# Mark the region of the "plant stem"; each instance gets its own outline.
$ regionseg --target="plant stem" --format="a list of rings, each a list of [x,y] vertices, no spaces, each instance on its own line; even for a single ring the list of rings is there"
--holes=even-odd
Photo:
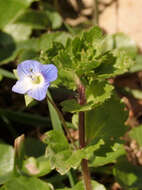
[[[95,1],[94,4],[94,15],[95,25],[99,25],[99,15],[98,4],[98,0],[93,0]]]
[[[66,132],[68,137],[73,145],[75,149],[78,149],[72,138],[72,137],[69,131],[63,116],[59,109],[58,109],[56,105],[49,97],[50,96],[47,96],[47,100],[50,102],[57,112],[59,117]]]
[[[116,1],[115,7],[116,11],[116,19],[115,23],[116,21],[116,27],[115,25],[116,31],[115,30],[116,33],[119,32],[119,1],[117,0]]]
[[[85,137],[85,113],[83,112],[79,112],[79,141],[80,149],[84,148],[86,146]],[[91,179],[88,165],[88,161],[85,159],[83,159],[81,163],[82,173],[85,186],[85,189],[88,190],[92,190],[91,181]],[[79,80],[78,86],[78,90],[79,96],[78,101],[80,105],[82,105],[86,103],[85,91],[85,87],[82,85],[80,81]]]
[[[71,187],[74,187],[75,183],[74,177],[73,176],[71,170],[67,173]]]

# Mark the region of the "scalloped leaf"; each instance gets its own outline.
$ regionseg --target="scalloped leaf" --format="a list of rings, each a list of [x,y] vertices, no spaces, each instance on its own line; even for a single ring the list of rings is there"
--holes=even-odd
[[[114,47],[112,46],[105,50],[103,46],[105,40],[100,29],[98,27],[94,27],[87,32],[85,31],[82,35],[72,38],[74,39],[68,39],[66,45],[58,49],[54,46],[50,48],[50,57],[50,61],[54,64],[59,68],[59,76],[56,82],[57,85],[62,85],[68,88],[76,89],[75,85],[76,83],[74,76],[75,74],[81,79],[83,84],[87,86],[92,80],[101,79],[111,78],[124,73],[128,71],[133,64],[133,60],[132,62],[131,56],[127,55],[126,48]],[[62,76],[62,72],[68,72],[70,76],[70,80],[74,83],[74,87],[69,81],[69,78],[66,76]],[[46,51],[47,58],[44,59],[48,61],[49,52]]]
[[[65,137],[61,132],[57,131],[50,131],[45,134],[45,137],[44,142],[48,144],[46,154],[47,158],[50,160],[50,164],[53,170],[55,168],[59,173],[63,175],[69,171],[72,168],[76,169],[79,166],[82,159],[88,159],[92,156],[93,152],[97,150],[102,144],[103,146],[103,142],[102,140],[98,141],[95,145],[91,145],[83,149],[75,150],[73,151],[68,143],[66,138]],[[58,142],[57,140],[58,138]]]
[[[120,142],[120,137],[124,135],[127,129],[124,123],[126,121],[128,114],[125,110],[124,112],[124,106],[116,96],[112,96],[111,99],[107,100],[105,103],[98,107],[90,111],[86,112],[86,134],[87,142],[92,144],[98,141],[98,139],[102,139],[104,141],[105,145],[101,147],[100,148],[99,150],[95,152],[94,156],[92,157],[91,164],[96,167],[104,165],[110,163],[115,162],[117,158],[125,153],[123,146],[123,142],[121,140]]]
[[[73,112],[86,111],[90,110],[105,102],[106,100],[110,98],[112,93],[113,87],[113,86],[109,84],[105,81],[97,81],[97,80],[93,82],[88,86],[86,88],[86,95],[87,103],[84,105],[79,105],[75,99],[70,100],[66,100],[61,103],[62,107],[63,107],[63,111],[69,112]]]
[[[79,75],[81,75],[85,73],[87,73],[93,69],[98,67],[101,63],[101,61],[96,58],[100,55],[101,50],[100,48],[101,44],[99,43],[102,37],[102,33],[100,29],[97,27],[93,27],[92,29],[86,32],[85,31],[81,37],[76,37],[73,39],[68,41],[66,44],[65,48],[64,48],[58,52],[58,54],[56,58],[54,58],[54,61],[57,66],[59,65],[62,66],[63,69],[66,70],[70,71],[71,70],[75,72]]]
[[[125,155],[126,153],[124,147],[124,143],[122,142],[118,142],[118,140],[115,144],[114,142],[107,143],[103,146],[97,151],[95,153],[91,158],[89,165],[92,167],[98,167],[106,165],[106,164],[115,163],[119,157]]]
[[[127,55],[125,51],[120,51],[122,50],[114,49],[116,50],[112,50],[110,53],[106,54],[106,56],[102,64],[97,68],[96,67],[95,73],[97,78],[104,78],[102,79],[114,77],[118,75],[120,75],[126,72],[128,72],[129,68],[134,64],[133,60]]]

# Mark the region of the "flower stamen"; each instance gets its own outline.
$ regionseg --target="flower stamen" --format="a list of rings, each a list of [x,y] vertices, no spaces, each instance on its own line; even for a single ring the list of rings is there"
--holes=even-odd
[[[44,79],[42,75],[40,74],[36,75],[30,75],[31,80],[32,78],[32,83],[35,84],[40,84],[45,81],[44,80]]]

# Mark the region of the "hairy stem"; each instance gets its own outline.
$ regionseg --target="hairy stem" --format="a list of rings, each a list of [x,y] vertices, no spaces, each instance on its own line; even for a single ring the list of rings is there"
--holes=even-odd
[[[86,146],[85,137],[85,113],[83,112],[79,112],[79,141],[80,149],[85,147]],[[89,170],[88,165],[88,161],[85,159],[83,159],[81,163],[82,173],[85,186],[85,189],[88,190],[92,190],[91,181],[90,173]],[[78,101],[80,105],[82,105],[86,103],[85,90],[84,86],[80,83],[78,85],[78,90],[79,96]]]
[[[58,109],[56,105],[49,97],[48,95],[47,98],[47,99],[52,105],[58,114],[59,117],[61,122],[62,122],[62,124],[66,132],[68,137],[73,145],[75,149],[78,149],[72,138],[72,137],[69,131],[63,116],[59,109]]]

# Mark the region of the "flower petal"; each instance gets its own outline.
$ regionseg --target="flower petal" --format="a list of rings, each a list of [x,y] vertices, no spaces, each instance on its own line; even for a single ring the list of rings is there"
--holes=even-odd
[[[34,88],[28,91],[27,94],[33,98],[39,101],[43,100],[46,96],[48,86],[50,85],[48,84],[49,85],[44,85]]]
[[[41,66],[40,62],[33,60],[27,60],[25,61],[24,61],[18,65],[17,70],[18,76],[21,80],[22,79],[28,75],[35,73],[39,73],[40,71],[40,64]]]
[[[55,65],[51,64],[43,65],[41,63],[40,69],[42,74],[47,82],[49,82],[53,81],[57,79],[57,75],[58,71]]]
[[[18,81],[17,81],[15,85],[12,87],[12,91],[20,94],[25,94],[31,87],[31,85],[29,81],[25,80],[20,80]]]

